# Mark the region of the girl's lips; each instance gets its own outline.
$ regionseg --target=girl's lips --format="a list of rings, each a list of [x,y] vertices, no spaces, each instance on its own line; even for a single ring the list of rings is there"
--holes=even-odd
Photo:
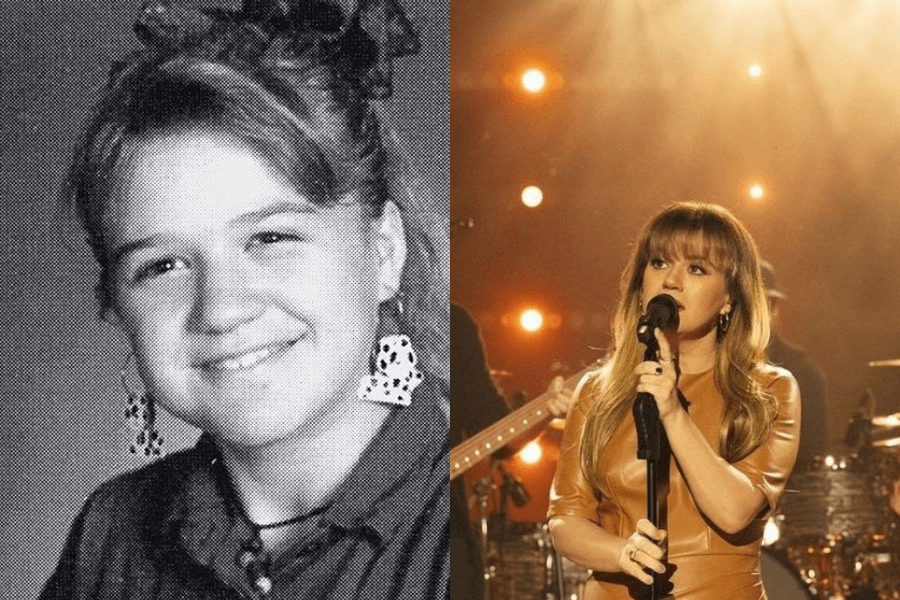
[[[219,359],[204,361],[197,365],[199,369],[212,373],[225,373],[251,369],[261,363],[282,356],[299,340],[293,340],[271,344],[239,354],[224,357]]]

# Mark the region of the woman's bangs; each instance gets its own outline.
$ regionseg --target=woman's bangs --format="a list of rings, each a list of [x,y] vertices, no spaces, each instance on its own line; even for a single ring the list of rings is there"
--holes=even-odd
[[[668,261],[678,258],[683,258],[708,261],[716,270],[727,274],[733,271],[737,263],[737,250],[734,246],[733,239],[728,233],[722,223],[706,219],[689,221],[685,220],[664,219],[651,229],[647,246],[649,258],[660,257]]]

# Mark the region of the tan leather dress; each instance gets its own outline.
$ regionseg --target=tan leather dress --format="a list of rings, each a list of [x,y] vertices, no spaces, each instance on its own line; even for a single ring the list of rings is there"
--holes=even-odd
[[[779,402],[780,411],[765,442],[747,457],[734,465],[749,477],[767,499],[769,505],[745,531],[731,536],[717,529],[700,512],[673,457],[670,468],[669,489],[660,512],[662,527],[668,530],[668,558],[672,598],[683,600],[758,600],[766,598],[760,576],[759,555],[765,518],[774,508],[793,466],[799,441],[800,399],[796,383],[788,371],[768,366],[765,375],[768,389]],[[630,414],[617,429],[601,454],[601,488],[597,490],[587,483],[581,472],[580,453],[581,433],[590,398],[581,393],[568,418],[551,495],[548,516],[572,515],[589,519],[615,535],[626,538],[634,532],[637,521],[646,516],[646,462],[636,458],[637,437]],[[688,402],[689,414],[712,447],[718,449],[718,433],[724,402],[714,383],[714,374],[711,370],[700,374],[681,375],[678,387]],[[595,573],[586,585],[584,600],[624,600],[643,597],[639,593],[647,587],[628,575]]]

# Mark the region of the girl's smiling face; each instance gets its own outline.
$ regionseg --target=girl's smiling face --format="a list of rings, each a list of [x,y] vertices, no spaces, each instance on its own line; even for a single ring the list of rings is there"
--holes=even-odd
[[[192,130],[157,135],[140,142],[123,169],[104,221],[114,289],[114,311],[133,345],[143,380],[152,396],[171,413],[215,436],[240,445],[261,445],[299,432],[354,402],[359,379],[368,373],[369,356],[376,336],[378,304],[391,297],[397,288],[405,254],[403,226],[395,207],[389,203],[380,217],[370,218],[370,208],[354,202],[321,207],[304,198],[267,162],[235,140],[206,130]]]

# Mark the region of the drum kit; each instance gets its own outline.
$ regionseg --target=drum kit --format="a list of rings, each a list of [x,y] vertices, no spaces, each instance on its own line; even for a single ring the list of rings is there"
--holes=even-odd
[[[805,586],[809,597],[824,600],[900,600],[900,518],[891,507],[895,483],[900,477],[900,462],[897,451],[900,446],[900,415],[864,417],[856,452],[845,456],[831,455],[814,459],[813,464],[795,471],[780,501],[777,514],[771,519],[765,543],[770,554],[792,568]],[[770,592],[770,600],[777,597]]]

